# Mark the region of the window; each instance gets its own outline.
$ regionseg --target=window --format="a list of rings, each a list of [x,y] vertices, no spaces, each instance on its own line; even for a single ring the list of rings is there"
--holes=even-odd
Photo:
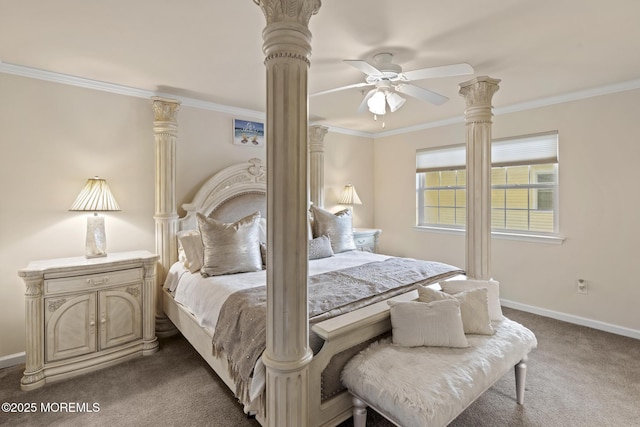
[[[492,141],[491,214],[492,230],[509,233],[528,234],[558,234],[558,178],[557,133],[552,133]],[[444,228],[464,229],[466,221],[466,156],[464,144],[442,148],[419,150],[416,155],[416,187],[417,225]]]

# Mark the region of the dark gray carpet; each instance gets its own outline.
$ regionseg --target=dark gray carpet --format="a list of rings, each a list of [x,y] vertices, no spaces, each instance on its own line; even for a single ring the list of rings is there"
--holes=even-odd
[[[640,426],[640,341],[519,311],[504,309],[506,316],[528,327],[536,334],[540,345],[530,356],[524,407],[516,404],[514,378],[511,373],[506,375],[476,401],[452,423],[451,427],[509,427],[514,426],[613,427]],[[152,356],[137,359],[103,370],[46,386],[26,393],[18,388],[24,366],[18,366],[0,370],[0,403],[54,403],[79,402],[99,404],[100,411],[92,413],[0,413],[0,425],[17,426],[236,426],[258,427],[257,421],[246,418],[234,397],[208,366],[182,337],[173,337],[161,341],[160,351]],[[392,425],[370,410],[367,426],[386,427]],[[339,427],[351,427],[349,419]]]

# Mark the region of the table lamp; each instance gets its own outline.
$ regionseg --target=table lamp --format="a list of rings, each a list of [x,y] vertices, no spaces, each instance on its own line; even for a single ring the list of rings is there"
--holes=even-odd
[[[343,205],[347,205],[352,212],[352,205],[361,205],[362,203],[356,191],[355,187],[351,184],[347,184],[344,188],[339,199],[338,204]]]
[[[98,211],[121,211],[111,192],[105,180],[101,179],[97,177],[88,179],[69,211],[93,211],[94,215],[87,217],[87,229],[85,249],[85,256],[88,258],[103,257],[107,255],[106,250],[106,237],[104,223],[104,217],[98,215]]]

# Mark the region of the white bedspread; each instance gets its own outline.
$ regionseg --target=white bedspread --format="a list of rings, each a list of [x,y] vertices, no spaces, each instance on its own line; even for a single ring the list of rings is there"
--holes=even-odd
[[[189,309],[198,320],[200,325],[214,331],[220,310],[228,296],[239,290],[266,285],[266,272],[264,271],[209,277],[203,277],[198,273],[190,273],[179,261],[171,267],[164,284],[164,288],[169,290],[174,296],[175,300]],[[359,251],[348,251],[326,258],[309,261],[309,275],[321,274],[329,271],[347,268],[371,262],[380,261],[389,258],[389,256]]]
[[[181,262],[177,262],[171,267],[163,286],[173,294],[175,300],[184,306],[197,318],[199,325],[208,329],[213,333],[218,320],[220,310],[229,295],[239,290],[266,285],[266,271],[262,271],[209,277],[202,277],[200,273],[190,273]],[[313,275],[353,267],[367,263],[385,260],[390,256],[360,251],[348,251],[326,258],[309,261],[308,275]],[[259,358],[255,367],[250,389],[250,400],[256,399],[264,388],[266,379],[264,366]]]

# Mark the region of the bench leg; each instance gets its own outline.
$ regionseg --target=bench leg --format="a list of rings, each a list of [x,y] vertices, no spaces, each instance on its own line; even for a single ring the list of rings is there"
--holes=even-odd
[[[515,373],[516,391],[517,403],[522,405],[524,401],[525,386],[527,366],[526,362],[528,358],[525,356],[515,367]]]
[[[367,408],[367,404],[358,398],[353,395],[352,402],[354,407],[353,410],[353,421],[354,427],[366,427]]]

